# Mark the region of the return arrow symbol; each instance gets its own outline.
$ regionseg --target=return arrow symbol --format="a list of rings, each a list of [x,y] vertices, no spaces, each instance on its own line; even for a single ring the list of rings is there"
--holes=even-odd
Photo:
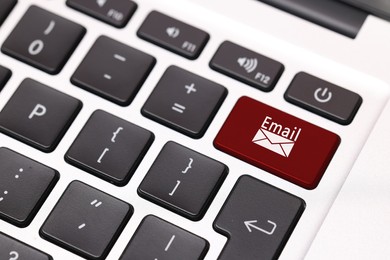
[[[274,232],[277,226],[276,223],[273,222],[269,220],[267,222],[272,225],[272,229],[269,231],[261,228],[253,224],[259,222],[256,220],[250,220],[248,221],[244,221],[244,223],[249,232],[252,232],[252,229],[255,229],[264,233],[268,235],[272,235]]]

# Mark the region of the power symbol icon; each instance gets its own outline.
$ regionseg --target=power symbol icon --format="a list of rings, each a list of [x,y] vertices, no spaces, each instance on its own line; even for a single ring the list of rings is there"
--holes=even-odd
[[[328,88],[323,88],[325,89],[319,88],[314,92],[314,97],[317,101],[321,103],[325,103],[330,101],[332,97],[332,92],[329,91]]]

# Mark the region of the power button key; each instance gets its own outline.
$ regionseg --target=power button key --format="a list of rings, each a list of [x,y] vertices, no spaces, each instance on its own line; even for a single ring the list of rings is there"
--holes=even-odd
[[[304,72],[300,72],[294,77],[284,96],[286,100],[305,109],[343,125],[347,125],[351,123],[359,108],[362,102],[361,96],[353,92],[318,78]]]

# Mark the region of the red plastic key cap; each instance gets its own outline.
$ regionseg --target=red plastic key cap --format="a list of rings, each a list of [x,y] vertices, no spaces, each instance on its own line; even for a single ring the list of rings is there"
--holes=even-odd
[[[214,141],[214,145],[219,149],[238,158],[272,173],[291,182],[301,186],[307,189],[314,189],[318,184],[337,148],[340,143],[340,137],[331,132],[281,111],[252,99],[248,97],[241,97],[236,104]]]

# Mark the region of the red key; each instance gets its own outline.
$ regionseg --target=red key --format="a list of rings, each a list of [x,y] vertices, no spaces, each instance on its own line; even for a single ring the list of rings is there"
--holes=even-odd
[[[339,136],[329,131],[295,117],[272,107],[247,97],[241,97],[236,104],[214,141],[215,147],[229,154],[272,173],[291,182],[301,186],[307,189],[314,189],[318,184],[339,145],[341,140]]]

